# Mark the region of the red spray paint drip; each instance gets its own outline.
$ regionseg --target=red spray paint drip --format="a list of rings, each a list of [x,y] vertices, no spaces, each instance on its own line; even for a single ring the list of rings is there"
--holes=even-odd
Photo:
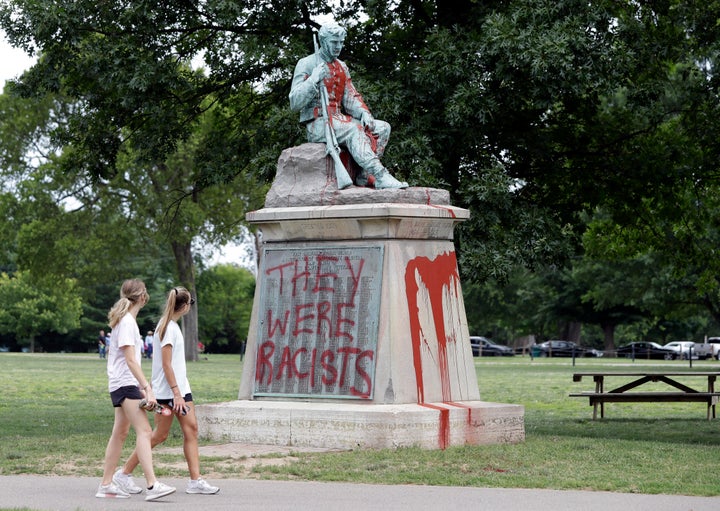
[[[438,205],[430,204],[429,201],[429,193],[428,195],[428,205],[432,207],[437,209],[441,209],[447,212],[451,218],[457,218],[456,214],[455,214],[454,210],[449,207]]]
[[[456,402],[446,402],[447,405],[453,406],[467,410],[466,422],[465,435],[465,440],[466,444],[471,444],[475,443],[474,439],[473,428],[473,423],[472,408],[464,403]]]
[[[441,384],[442,401],[451,401],[450,380],[447,351],[448,338],[445,329],[445,319],[443,299],[446,290],[459,299],[459,277],[455,251],[439,255],[436,259],[432,260],[426,257],[419,257],[410,261],[406,267],[405,280],[409,314],[414,368],[415,368],[418,404],[440,410],[440,423],[439,440],[440,448],[445,449],[449,440],[449,409],[426,404],[423,377],[422,355],[423,347],[429,341],[422,329],[419,315],[420,307],[419,300],[420,282],[423,284],[428,296],[430,310],[437,339],[438,361],[438,368]]]
[[[449,409],[437,405],[426,403],[419,403],[420,406],[436,410],[438,410],[440,414],[439,419],[438,444],[439,448],[443,450],[446,449],[450,442],[450,432]]]

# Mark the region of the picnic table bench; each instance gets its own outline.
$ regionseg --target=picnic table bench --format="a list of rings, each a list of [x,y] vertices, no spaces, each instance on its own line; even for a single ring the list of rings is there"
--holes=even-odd
[[[707,419],[716,418],[716,406],[720,398],[720,392],[715,392],[714,387],[715,382],[720,372],[687,372],[653,373],[629,372],[597,372],[573,373],[573,382],[580,382],[585,377],[592,377],[595,384],[595,390],[591,392],[570,393],[569,397],[583,397],[589,399],[589,405],[593,407],[593,420],[597,419],[597,411],[600,406],[600,417],[604,419],[604,403],[610,402],[707,402]],[[703,391],[695,389],[678,381],[677,377],[707,377],[707,390]],[[674,390],[662,391],[631,391],[639,386],[653,382],[662,382],[668,384]],[[605,391],[604,385],[606,377],[616,377],[635,378],[634,380],[611,390]]]

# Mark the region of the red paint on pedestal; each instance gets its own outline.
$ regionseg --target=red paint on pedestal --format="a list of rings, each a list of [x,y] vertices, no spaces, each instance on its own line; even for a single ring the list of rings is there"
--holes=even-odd
[[[449,443],[449,409],[426,403],[423,379],[423,346],[437,341],[438,365],[437,369],[440,377],[442,402],[451,401],[450,379],[447,350],[449,340],[445,328],[445,320],[443,296],[453,296],[459,300],[459,277],[455,251],[442,254],[432,260],[426,257],[418,257],[408,262],[405,274],[405,281],[409,315],[413,358],[416,380],[418,404],[440,410],[439,439],[440,448],[444,449]],[[419,316],[420,306],[419,300],[421,285],[427,293],[436,339],[428,338],[421,325]]]

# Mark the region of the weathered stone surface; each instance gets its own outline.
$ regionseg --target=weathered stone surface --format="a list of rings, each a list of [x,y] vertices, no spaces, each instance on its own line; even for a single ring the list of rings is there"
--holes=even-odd
[[[267,244],[274,242],[303,241],[336,241],[403,240],[399,243],[406,244],[406,240],[453,240],[453,230],[456,225],[468,219],[470,214],[468,210],[447,205],[401,204],[375,203],[377,204],[364,204],[275,208],[267,208],[247,213],[246,218],[249,223],[256,224],[263,233],[263,241]]]
[[[332,160],[326,156],[324,144],[305,143],[299,146],[285,149],[279,158],[276,176],[270,190],[266,196],[265,208],[274,208],[307,206],[392,203],[450,205],[450,196],[448,190],[420,187],[411,187],[404,189],[390,189],[376,190],[371,188],[352,186],[343,190],[338,190],[335,178]]]
[[[480,401],[467,401],[460,403],[445,403],[390,405],[374,405],[324,402],[239,401],[201,405],[196,407],[200,432],[203,438],[220,441],[334,449],[418,447],[428,449],[443,449],[451,446],[519,443],[525,441],[524,406]]]
[[[337,449],[419,447],[442,450],[450,446],[521,442],[525,439],[523,406],[481,401],[453,243],[453,227],[469,218],[469,211],[449,205],[449,192],[424,188],[381,190],[356,187],[338,191],[330,158],[325,157],[324,144],[305,144],[285,150],[279,160],[277,176],[263,209],[247,213],[247,220],[263,233],[263,245],[238,400],[195,407],[201,433],[206,438],[235,442]]]

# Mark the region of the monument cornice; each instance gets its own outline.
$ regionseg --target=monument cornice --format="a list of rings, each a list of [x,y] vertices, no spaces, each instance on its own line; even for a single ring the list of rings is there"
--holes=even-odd
[[[263,232],[263,242],[311,240],[334,240],[405,239],[430,239],[453,240],[453,228],[470,217],[469,210],[452,206],[390,203],[267,208],[247,213],[246,218],[249,223],[257,225]]]

